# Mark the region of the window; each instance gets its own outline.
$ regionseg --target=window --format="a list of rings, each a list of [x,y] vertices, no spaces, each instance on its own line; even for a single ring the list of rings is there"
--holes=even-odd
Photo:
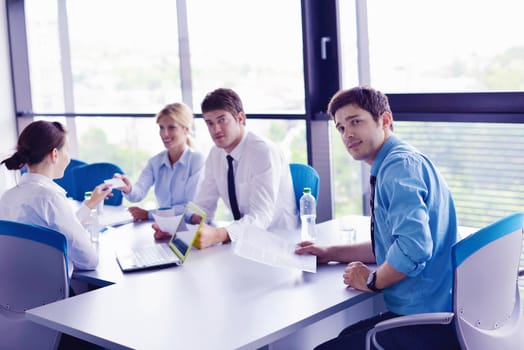
[[[67,11],[71,49],[71,63],[73,75],[76,111],[84,113],[117,113],[121,112],[132,113],[146,113],[159,109],[164,105],[181,99],[178,46],[177,16],[176,2],[161,0],[140,1],[116,0],[68,0]]]
[[[63,94],[62,73],[60,63],[60,47],[57,24],[58,22],[56,0],[28,0],[26,3],[26,15],[29,64],[31,84],[31,91],[33,106],[33,111],[37,111],[51,113],[63,112],[65,108]]]
[[[524,25],[520,15],[524,12],[524,3],[519,0],[502,0],[495,3],[470,0],[457,1],[451,0],[420,1],[402,0],[396,1],[375,0],[367,1],[370,51],[370,68],[372,84],[383,91],[399,93],[408,92],[463,92],[524,90],[524,44],[522,40]]]
[[[242,98],[247,112],[260,114],[275,113],[283,114],[304,113],[305,109],[304,94],[304,73],[303,69],[300,1],[285,1],[273,0],[261,1],[227,0],[218,1],[210,0],[187,0],[189,35],[193,84],[194,109],[199,112],[199,106],[206,93],[220,87],[228,87],[237,91]]]
[[[48,115],[65,113],[64,80],[69,73],[72,80],[73,111],[79,115],[66,121],[75,129],[78,153],[72,155],[89,162],[110,161],[120,165],[132,179],[136,179],[149,157],[163,150],[153,115],[167,104],[182,100],[180,57],[190,60],[190,76],[194,110],[198,114],[201,101],[207,92],[223,86],[234,88],[242,98],[248,118],[248,127],[278,143],[292,161],[307,162],[305,121],[296,119],[288,120],[285,114],[305,113],[300,1],[247,2],[240,0],[215,1],[205,0],[186,1],[187,14],[172,0],[154,0],[145,2],[137,0],[66,0],[66,12],[60,17],[56,0],[25,0],[33,102],[33,111],[43,118],[57,120]],[[196,147],[205,154],[212,144],[204,124],[197,118],[195,122]],[[187,19],[188,35],[180,37],[178,23],[180,16]],[[189,57],[185,56],[180,46],[181,39],[189,42]],[[250,119],[249,114],[264,114],[264,119]],[[70,73],[64,61],[70,60]]]
[[[504,0],[497,4],[497,16],[493,16],[493,4],[474,1],[435,1],[431,2],[374,0],[360,3],[367,4],[367,23],[369,43],[369,58],[370,84],[390,96],[390,101],[402,100],[401,107],[397,110],[392,102],[396,133],[430,157],[447,181],[454,196],[460,225],[481,227],[523,207],[524,184],[521,179],[523,168],[517,152],[524,146],[518,135],[523,131],[518,114],[519,110],[508,96],[485,95],[481,97],[453,96],[453,102],[441,92],[524,91],[524,46],[520,37],[524,24],[517,18],[523,7],[520,1]],[[351,67],[343,67],[356,61],[357,37],[355,13],[355,0],[339,0],[341,31],[342,71],[351,72]],[[367,175],[364,167],[362,176],[357,170],[355,178],[348,178],[350,188],[360,188]],[[354,75],[343,79],[344,89],[357,85]],[[343,201],[339,192],[335,190],[336,212]],[[484,114],[477,113],[475,104],[481,100],[489,102],[479,108]],[[331,141],[335,155],[344,146]],[[487,119],[487,123],[469,122],[472,118]],[[512,124],[497,123],[502,117],[507,121],[511,118]]]
[[[523,134],[524,125],[484,123],[408,122],[395,122],[396,134],[416,147],[430,157],[445,179],[451,189],[454,198],[460,225],[475,227],[483,227],[513,212],[521,211],[524,206],[524,160],[521,155],[524,144]]]

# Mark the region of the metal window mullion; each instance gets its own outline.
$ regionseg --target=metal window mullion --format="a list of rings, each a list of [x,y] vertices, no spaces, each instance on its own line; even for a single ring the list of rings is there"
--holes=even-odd
[[[359,85],[371,85],[369,54],[368,20],[367,13],[367,0],[355,0],[356,10],[357,39],[358,59]]]
[[[6,0],[6,10],[8,26],[9,46],[11,65],[11,74],[13,86],[14,102],[17,116],[22,116],[32,113],[32,102],[28,52],[24,2],[23,0]],[[31,118],[18,118],[17,123],[18,130],[22,130],[26,124],[33,120]]]
[[[192,83],[191,66],[190,53],[189,36],[187,14],[187,7],[186,0],[177,0],[177,13],[178,35],[179,65],[180,63],[180,74],[182,98],[185,103],[193,109]]]
[[[355,0],[356,13],[357,39],[357,49],[358,75],[359,85],[370,85],[370,73],[369,50],[368,26],[367,9],[367,0]],[[369,185],[370,168],[366,163],[362,162],[361,167],[361,175],[362,173],[361,181],[363,192],[363,213],[366,215],[370,215],[370,210],[369,206],[370,200],[369,195],[370,183]]]
[[[68,19],[67,12],[66,0],[58,0],[57,4],[58,16],[58,29],[60,49],[62,79],[63,97],[65,113],[69,113],[74,114],[75,109],[74,96],[74,88],[72,72]],[[66,122],[68,131],[70,146],[70,152],[73,157],[78,157],[78,144],[76,128],[76,122],[75,117],[66,117]]]

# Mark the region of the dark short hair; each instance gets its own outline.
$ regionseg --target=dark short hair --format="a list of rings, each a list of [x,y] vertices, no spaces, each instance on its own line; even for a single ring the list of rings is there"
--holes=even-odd
[[[378,121],[379,117],[385,112],[391,112],[391,110],[387,96],[379,91],[367,86],[358,86],[360,87],[355,87],[348,90],[340,90],[332,97],[328,105],[328,112],[333,119],[337,111],[347,105],[354,104],[360,108],[369,112],[375,121]]]
[[[16,151],[11,157],[4,159],[1,163],[6,165],[7,168],[11,170],[21,169],[25,165],[31,165],[40,163],[53,149],[61,149],[65,143],[66,130],[62,124],[58,122],[36,121],[31,123],[23,130],[18,139]]]
[[[202,113],[204,113],[215,110],[224,110],[230,112],[234,116],[241,112],[244,112],[242,102],[239,96],[236,92],[231,89],[225,88],[220,88],[208,93],[205,97],[201,104]]]

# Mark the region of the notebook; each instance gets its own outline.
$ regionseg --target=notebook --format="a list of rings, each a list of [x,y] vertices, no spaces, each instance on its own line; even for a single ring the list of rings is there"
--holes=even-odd
[[[121,250],[116,252],[116,258],[120,267],[123,272],[127,272],[147,269],[164,267],[176,265],[181,265],[187,259],[199,230],[206,218],[206,213],[193,203],[189,202],[186,206],[184,212],[181,216],[176,229],[168,243],[159,243],[152,245],[139,247],[132,250]],[[195,213],[201,217],[200,222],[195,225],[185,223],[184,217],[189,213]]]

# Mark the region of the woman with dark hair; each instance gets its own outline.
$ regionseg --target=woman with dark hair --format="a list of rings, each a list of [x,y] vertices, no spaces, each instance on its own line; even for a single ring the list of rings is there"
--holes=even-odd
[[[27,165],[28,172],[22,176],[17,185],[3,193],[0,199],[0,219],[44,226],[61,232],[67,238],[69,272],[72,273],[73,267],[79,269],[95,269],[98,263],[98,254],[95,246],[91,244],[90,237],[82,223],[87,221],[91,210],[111,194],[111,188],[104,184],[98,185],[93,191],[91,198],[85,201],[75,215],[63,188],[52,180],[62,177],[65,169],[70,162],[69,145],[65,128],[59,122],[35,121],[28,125],[19,136],[15,154],[0,163],[5,165],[9,170],[18,170]]]

